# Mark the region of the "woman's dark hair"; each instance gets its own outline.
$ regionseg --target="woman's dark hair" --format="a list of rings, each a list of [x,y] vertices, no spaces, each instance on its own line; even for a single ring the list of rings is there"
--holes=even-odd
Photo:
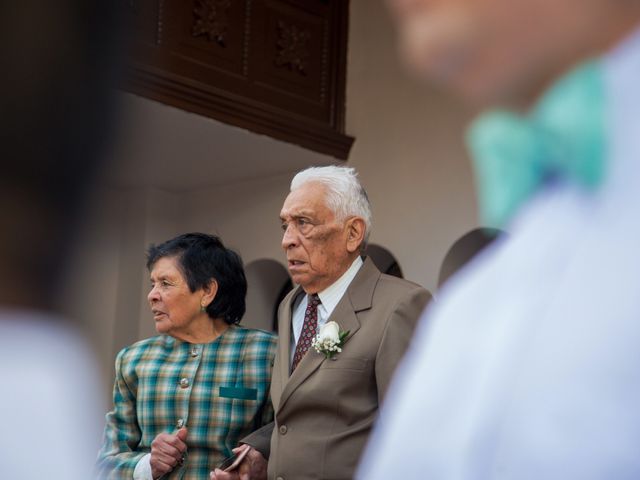
[[[213,301],[207,306],[206,311],[210,318],[222,318],[228,324],[238,324],[245,312],[245,300],[247,289],[247,285],[241,257],[234,251],[226,248],[217,236],[200,233],[187,233],[166,241],[158,245],[151,244],[147,251],[147,267],[150,271],[158,260],[165,257],[175,258],[191,292],[207,286],[214,279],[218,285],[218,291]]]

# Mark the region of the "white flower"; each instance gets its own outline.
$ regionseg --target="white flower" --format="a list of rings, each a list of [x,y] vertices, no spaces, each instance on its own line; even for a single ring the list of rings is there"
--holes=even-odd
[[[321,327],[320,331],[312,341],[312,345],[318,353],[324,354],[328,358],[332,358],[337,353],[342,352],[342,347],[349,332],[340,331],[339,326],[336,322],[330,321]]]
[[[330,321],[323,325],[320,329],[320,331],[317,337],[320,343],[332,343],[336,344],[340,342],[339,325],[334,321]]]

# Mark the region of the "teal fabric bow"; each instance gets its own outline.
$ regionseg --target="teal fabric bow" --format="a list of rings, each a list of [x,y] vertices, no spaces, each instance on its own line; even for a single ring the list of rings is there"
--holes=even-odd
[[[525,116],[502,110],[491,111],[480,116],[471,126],[468,132],[467,141],[473,157],[479,197],[480,215],[483,225],[504,227],[523,203],[529,199],[547,179],[557,177],[574,181],[588,189],[596,189],[605,174],[605,94],[602,68],[599,62],[594,61],[582,65],[563,77],[546,92],[532,110]]]

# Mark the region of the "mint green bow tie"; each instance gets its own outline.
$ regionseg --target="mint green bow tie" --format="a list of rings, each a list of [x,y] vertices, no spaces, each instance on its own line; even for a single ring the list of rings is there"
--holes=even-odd
[[[550,88],[526,117],[506,111],[491,111],[480,116],[472,125],[467,136],[467,141],[473,157],[479,196],[481,220],[485,225],[503,227],[526,201],[550,178],[567,179],[594,191],[600,183],[604,174],[605,150],[605,99],[602,69],[598,62],[588,62],[563,77]]]

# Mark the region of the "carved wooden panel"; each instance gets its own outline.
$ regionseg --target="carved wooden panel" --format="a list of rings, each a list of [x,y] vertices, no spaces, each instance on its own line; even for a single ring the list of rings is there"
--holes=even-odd
[[[131,50],[130,74],[125,89],[175,106],[341,158],[346,160],[353,138],[344,135],[345,86],[348,10],[348,0],[126,0],[133,30],[134,41]]]

